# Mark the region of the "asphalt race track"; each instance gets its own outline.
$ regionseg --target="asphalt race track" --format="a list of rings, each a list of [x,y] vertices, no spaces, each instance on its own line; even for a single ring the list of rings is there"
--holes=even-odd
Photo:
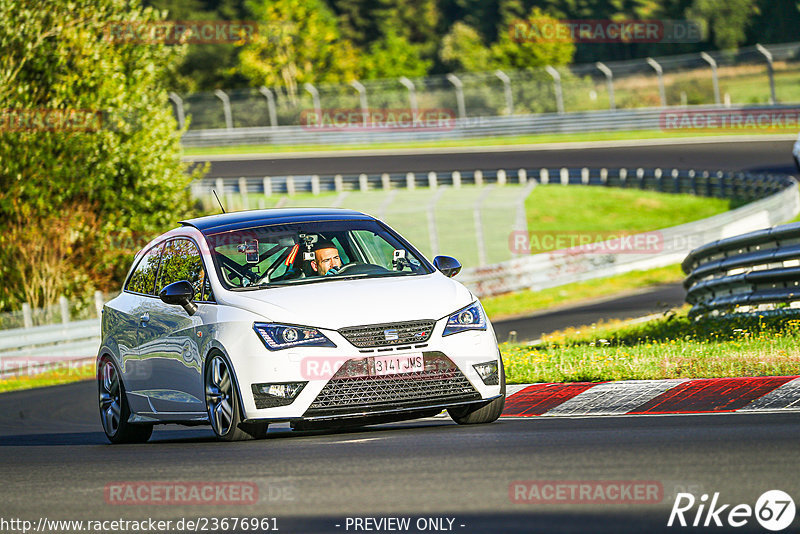
[[[106,442],[99,420],[95,383],[87,382],[0,395],[0,532],[20,532],[2,524],[13,518],[37,522],[41,519],[106,520],[171,519],[170,532],[203,531],[199,528],[176,528],[176,521],[228,517],[272,517],[282,533],[345,532],[457,532],[470,533],[538,532],[595,533],[644,532],[765,532],[752,516],[743,527],[667,528],[676,493],[688,492],[729,505],[721,519],[738,503],[755,507],[758,497],[768,490],[783,489],[800,505],[800,419],[796,413],[530,418],[504,418],[490,425],[459,426],[444,417],[337,432],[293,432],[283,425],[271,428],[266,440],[234,443],[216,442],[209,427],[158,427],[148,444],[112,446]],[[545,151],[458,155],[459,168],[473,168],[564,165],[655,166],[765,170],[793,172],[789,142],[750,143],[576,150],[565,153]],[[541,332],[613,317],[623,318],[655,313],[682,301],[683,291],[678,283],[612,299],[495,324],[501,342],[515,329],[519,339],[535,339]],[[213,163],[216,175],[331,173],[451,170],[453,155],[281,159]],[[221,504],[147,504],[133,498],[122,504],[111,497],[111,489],[130,482],[185,483],[239,482],[256,487],[256,498],[243,503],[231,500]],[[556,503],[533,502],[516,492],[521,480],[540,484],[611,482],[623,487],[646,483],[660,488],[655,500],[623,503],[593,499],[557,499]],[[364,518],[410,518],[411,529],[378,530]],[[698,509],[697,504],[685,514],[690,526]],[[357,530],[351,518],[361,518],[363,527]]]
[[[547,167],[648,167],[742,170],[793,173],[796,169],[791,155],[792,141],[770,141],[726,142],[698,142],[657,146],[634,146],[578,149],[571,150],[539,149],[501,151],[497,149],[483,152],[480,148],[468,149],[469,152],[402,155],[357,155],[316,157],[312,154],[289,158],[253,158],[241,156],[229,159],[216,159],[212,162],[209,177],[271,176],[323,174],[340,174],[446,171],[503,168],[509,169]]]
[[[0,455],[2,516],[37,521],[42,517],[75,520],[223,517],[275,517],[283,533],[344,532],[347,517],[405,517],[454,519],[452,531],[467,533],[540,532],[599,533],[685,531],[666,527],[676,492],[720,493],[720,503],[753,505],[766,490],[779,489],[800,496],[800,460],[797,454],[800,426],[797,415],[787,414],[505,419],[487,426],[460,427],[444,417],[335,433],[271,430],[265,441],[232,443],[215,442],[208,428],[157,430],[148,444],[113,446],[106,444],[96,412],[94,383],[88,382],[0,395]],[[134,481],[244,481],[258,486],[255,505],[150,505],[107,503],[106,486]],[[660,487],[657,504],[555,504],[513,503],[508,488],[516,481],[594,481],[651,482]],[[746,527],[736,531],[763,531],[752,518]],[[696,508],[686,515],[692,522]]]
[[[661,285],[627,295],[601,299],[587,303],[581,303],[517,318],[493,322],[498,342],[508,341],[510,332],[515,331],[517,341],[538,339],[543,334],[573,326],[590,325],[602,320],[621,319],[630,319],[665,312],[669,309],[683,305],[686,293],[681,283]]]

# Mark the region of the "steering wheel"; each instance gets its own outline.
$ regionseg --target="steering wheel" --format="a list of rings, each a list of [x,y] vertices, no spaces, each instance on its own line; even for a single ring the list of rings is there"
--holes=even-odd
[[[371,274],[389,272],[388,270],[381,266],[367,263],[356,262],[352,262],[342,266],[342,267],[338,269],[337,275],[342,274]]]

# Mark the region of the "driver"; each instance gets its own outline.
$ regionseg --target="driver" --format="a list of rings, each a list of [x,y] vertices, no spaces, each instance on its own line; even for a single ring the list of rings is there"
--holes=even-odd
[[[314,246],[313,250],[315,259],[310,262],[311,267],[315,273],[322,276],[329,275],[335,275],[342,266],[342,262],[337,248],[331,241],[318,241]]]

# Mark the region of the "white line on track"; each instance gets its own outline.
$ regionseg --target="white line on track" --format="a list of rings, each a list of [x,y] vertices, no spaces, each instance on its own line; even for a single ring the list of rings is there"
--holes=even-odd
[[[385,438],[378,437],[375,437],[371,438],[354,439],[350,440],[341,440],[333,442],[334,443],[338,444],[347,443],[359,443],[383,439]]]

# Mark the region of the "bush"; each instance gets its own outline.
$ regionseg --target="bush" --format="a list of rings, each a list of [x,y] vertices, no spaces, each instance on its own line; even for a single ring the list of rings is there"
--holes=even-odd
[[[180,159],[179,134],[169,106],[164,81],[180,49],[163,45],[109,42],[106,32],[110,23],[122,21],[152,22],[159,19],[154,11],[131,7],[125,0],[79,0],[68,3],[49,3],[47,8],[32,0],[0,0],[0,44],[4,57],[0,73],[0,108],[6,112],[0,133],[0,310],[17,309],[24,300],[35,306],[49,305],[60,293],[77,294],[117,287],[131,260],[131,250],[120,243],[145,241],[172,225],[191,208],[187,186],[192,177],[186,174]],[[82,117],[82,125],[63,120],[44,123],[44,118]]]

